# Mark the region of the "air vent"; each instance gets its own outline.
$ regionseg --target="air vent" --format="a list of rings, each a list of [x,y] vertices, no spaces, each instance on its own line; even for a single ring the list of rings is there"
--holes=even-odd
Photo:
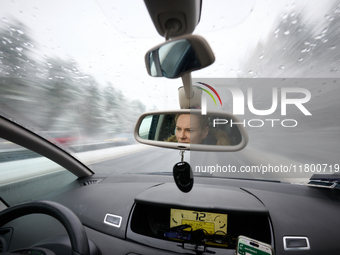
[[[101,179],[91,179],[81,182],[82,187],[83,186],[87,186],[99,183],[99,182],[103,180]]]
[[[7,245],[10,241],[12,234],[12,230],[11,228],[8,228],[4,229],[0,229],[0,253],[3,253],[7,251]]]
[[[97,180],[91,180],[83,182],[83,186],[87,186],[90,185],[98,183],[97,182]]]
[[[122,221],[122,217],[117,215],[110,214],[106,214],[104,219],[104,223],[118,228],[120,227]]]
[[[0,253],[6,252],[4,250],[4,245],[5,245],[4,241],[0,236]]]
[[[283,239],[284,245],[284,249],[292,251],[293,250],[309,250],[310,248],[308,237],[292,236],[284,236]]]

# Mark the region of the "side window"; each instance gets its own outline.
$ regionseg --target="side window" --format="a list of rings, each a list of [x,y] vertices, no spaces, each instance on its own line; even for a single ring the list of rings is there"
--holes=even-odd
[[[143,139],[147,139],[149,138],[149,134],[152,122],[152,116],[150,115],[143,119],[143,120],[140,126],[139,131],[139,136]]]
[[[75,180],[77,177],[54,162],[36,153],[25,148],[0,138],[0,196],[7,204],[12,205],[26,201],[40,198],[47,194],[59,189]]]

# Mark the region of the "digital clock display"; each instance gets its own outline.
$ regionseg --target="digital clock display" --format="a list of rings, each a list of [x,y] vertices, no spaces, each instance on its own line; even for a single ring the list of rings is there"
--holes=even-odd
[[[192,227],[184,230],[190,230],[194,231],[200,229],[204,229],[209,235],[218,234],[223,235],[227,234],[227,222],[228,216],[227,214],[223,214],[207,212],[195,211],[176,209],[171,209],[170,216],[170,228],[182,225],[189,225]]]

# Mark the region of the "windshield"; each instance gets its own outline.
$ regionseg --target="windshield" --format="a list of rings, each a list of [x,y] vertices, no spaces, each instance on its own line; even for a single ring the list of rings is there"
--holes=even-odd
[[[183,85],[180,79],[153,78],[147,74],[144,59],[147,50],[164,41],[154,27],[143,1],[134,1],[133,5],[123,1],[88,0],[66,1],[67,0],[3,1],[0,11],[0,115],[16,122],[67,151],[83,162],[95,173],[171,173],[174,164],[182,160],[179,151],[137,144],[133,136],[134,125],[139,115],[146,111],[179,109],[178,88]],[[194,33],[201,35],[207,40],[214,52],[216,60],[213,65],[192,73],[194,82],[204,81],[213,85],[232,84],[241,89],[244,96],[244,114],[235,113],[235,100],[228,91],[217,89],[224,99],[220,110],[232,111],[241,118],[242,122],[249,134],[249,145],[238,153],[186,152],[184,159],[191,163],[195,175],[274,180],[305,183],[315,173],[339,173],[338,155],[340,147],[338,139],[339,131],[339,58],[340,6],[338,1],[233,1],[203,1],[201,20]],[[12,149],[5,140],[0,140],[0,173],[6,164],[28,160],[25,164],[35,163],[31,154],[12,154],[10,159],[6,156]],[[275,106],[273,113],[262,112]],[[286,88],[287,99],[282,96]],[[256,110],[248,108],[251,103]],[[287,112],[281,112],[287,105]],[[252,97],[249,88],[253,89]]]

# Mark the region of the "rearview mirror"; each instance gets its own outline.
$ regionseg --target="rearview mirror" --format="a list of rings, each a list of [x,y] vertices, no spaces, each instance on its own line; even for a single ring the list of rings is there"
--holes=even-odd
[[[248,136],[240,120],[230,113],[222,112],[208,112],[207,115],[202,115],[201,110],[193,109],[184,109],[182,110],[172,111],[152,112],[146,113],[140,116],[137,122],[134,135],[137,141],[141,143],[162,147],[169,148],[186,150],[207,151],[235,151],[243,149],[246,145],[248,141]]]
[[[186,35],[166,42],[159,45],[148,51],[145,57],[146,67],[148,71],[149,75],[156,77],[178,78],[189,72],[203,68],[211,64],[215,61],[214,55],[209,45],[203,37],[195,35]]]

